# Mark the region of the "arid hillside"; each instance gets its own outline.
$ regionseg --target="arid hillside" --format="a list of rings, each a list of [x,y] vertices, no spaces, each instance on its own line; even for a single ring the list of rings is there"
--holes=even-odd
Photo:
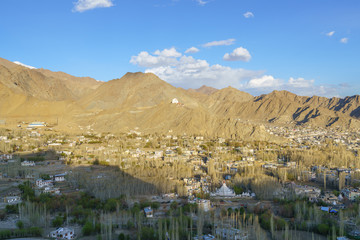
[[[135,128],[143,132],[202,134],[227,137],[239,137],[251,139],[267,140],[271,138],[262,126],[266,124],[313,125],[311,126],[356,128],[360,127],[360,109],[359,96],[340,98],[309,97],[301,96],[285,91],[276,91],[260,96],[254,96],[231,87],[218,90],[210,87],[204,86],[198,89],[185,89],[177,88],[162,80],[152,73],[127,73],[123,77],[106,82],[100,82],[88,77],[75,77],[62,72],[54,72],[43,69],[31,69],[0,58],[0,119],[10,119],[14,121],[20,121],[26,119],[45,121],[49,119],[61,119],[57,128],[74,131],[90,127],[95,130],[110,132],[128,131]]]

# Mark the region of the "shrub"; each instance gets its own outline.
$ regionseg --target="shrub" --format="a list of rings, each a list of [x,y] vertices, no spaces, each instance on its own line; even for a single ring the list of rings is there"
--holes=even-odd
[[[63,217],[59,216],[57,216],[52,222],[52,226],[55,227],[60,227],[63,223]]]
[[[240,214],[243,215],[245,211],[244,207],[241,207],[240,210]]]
[[[17,214],[19,210],[18,207],[18,205],[6,205],[6,213],[11,214]]]
[[[6,217],[7,216],[6,211],[2,210],[0,210],[0,220],[4,220]]]
[[[120,233],[118,237],[118,240],[125,240],[125,236],[124,233]]]
[[[317,224],[317,229],[318,233],[322,234],[323,235],[327,235],[329,231],[329,226],[326,224],[319,224],[318,226]]]
[[[107,200],[104,206],[104,210],[111,212],[117,211],[116,210],[116,209],[118,202],[116,199],[112,198],[111,198]]]
[[[24,227],[24,223],[21,221],[17,221],[16,225],[18,228],[19,229],[23,229]]]
[[[141,237],[139,238],[144,239],[151,240],[155,240],[157,239],[156,236],[154,229],[149,227],[143,227],[141,230],[140,235]]]
[[[88,236],[91,235],[94,230],[94,227],[92,223],[90,222],[86,222],[82,229],[82,232],[84,236]]]

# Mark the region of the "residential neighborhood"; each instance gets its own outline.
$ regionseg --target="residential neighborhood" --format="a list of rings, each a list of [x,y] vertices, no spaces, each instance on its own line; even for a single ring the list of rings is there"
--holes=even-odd
[[[211,139],[204,136],[179,136],[170,134],[161,136],[142,134],[137,128],[121,135],[96,133],[89,127],[86,133],[81,135],[68,135],[55,132],[44,124],[43,126],[32,125],[31,129],[20,129],[16,132],[6,132],[1,133],[0,177],[3,185],[9,186],[8,190],[0,191],[4,210],[6,205],[20,204],[27,201],[17,186],[28,184],[34,192],[35,197],[51,196],[55,198],[80,194],[85,192],[101,199],[116,197],[129,191],[124,189],[117,192],[107,185],[114,176],[112,166],[125,174],[143,179],[155,185],[157,190],[141,190],[141,186],[147,182],[137,183],[138,193],[130,197],[126,197],[126,205],[133,208],[146,199],[150,202],[142,208],[144,221],[153,221],[164,218],[175,208],[192,205],[205,214],[213,212],[220,217],[223,210],[232,211],[242,208],[252,212],[270,208],[274,215],[279,213],[277,201],[305,201],[315,205],[319,212],[324,212],[333,218],[338,218],[339,212],[348,211],[360,200],[360,172],[357,153],[360,141],[357,133],[345,132],[341,134],[322,129],[311,130],[307,128],[293,129],[282,127],[268,127],[267,132],[288,139],[283,143],[254,143],[221,138]],[[255,226],[250,229],[245,229],[229,222],[227,226],[217,227],[210,231],[194,235],[192,239],[210,239],[218,237],[225,239],[251,239]],[[336,154],[332,155],[328,164],[316,164],[316,161],[300,161],[306,154],[330,147],[349,155],[348,160],[338,163]],[[75,224],[60,224],[57,229],[47,233],[51,237],[66,239],[72,239],[84,235]],[[358,217],[349,217],[342,223],[355,234],[357,230]],[[252,179],[254,174],[261,175],[263,180]],[[155,180],[159,177],[167,182]],[[259,185],[256,181],[265,181]],[[294,150],[288,151],[289,145]],[[122,231],[120,227],[115,232]]]

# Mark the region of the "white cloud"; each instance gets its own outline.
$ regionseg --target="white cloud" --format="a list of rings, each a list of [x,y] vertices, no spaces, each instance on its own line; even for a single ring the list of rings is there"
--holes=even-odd
[[[282,81],[278,79],[275,79],[273,76],[269,75],[264,75],[258,78],[254,78],[249,81],[246,86],[246,88],[276,88],[282,85]]]
[[[245,13],[242,15],[246,18],[253,18],[254,16],[255,15],[251,12],[249,11]]]
[[[307,80],[303,78],[296,78],[290,77],[287,81],[282,79],[277,78],[271,75],[265,75],[263,71],[257,71],[240,68],[233,68],[217,64],[211,65],[205,60],[201,59],[197,59],[193,57],[180,54],[174,47],[170,49],[158,50],[151,54],[145,51],[141,52],[137,56],[132,56],[130,62],[135,65],[145,68],[145,72],[150,72],[155,74],[164,80],[176,86],[180,86],[186,88],[197,88],[203,85],[211,86],[217,88],[221,88],[231,86],[250,93],[254,95],[262,94],[274,90],[287,90],[296,94],[306,96],[318,95],[331,97],[338,95],[339,88],[325,85],[315,85],[315,80]]]
[[[244,61],[248,62],[251,58],[251,56],[248,50],[242,47],[241,47],[234,49],[232,53],[226,53],[223,58],[226,61]]]
[[[313,86],[315,81],[313,80],[306,80],[303,78],[295,78],[297,79],[290,77],[289,82],[288,80],[288,84],[290,87],[301,88],[308,88]]]
[[[187,53],[195,53],[199,52],[199,49],[195,47],[192,47],[188,49],[184,52]]]
[[[290,77],[288,81],[285,81],[281,79],[277,79],[270,75],[263,75],[263,76],[251,79],[241,90],[248,91],[255,95],[261,94],[275,90],[286,90],[301,96],[314,96],[312,95],[331,97],[339,95],[339,88],[335,86],[327,85],[316,85],[314,80],[307,80],[303,78],[296,78]]]
[[[27,68],[32,69],[37,69],[35,67],[24,64],[18,61],[14,61],[14,63]]]
[[[98,8],[106,8],[114,6],[113,1],[114,0],[76,0],[78,1],[73,4],[75,5],[73,11],[78,12],[82,12],[93,9]]]
[[[335,33],[335,31],[332,31],[325,34],[330,37],[334,35]]]
[[[220,46],[233,45],[235,43],[236,39],[228,39],[226,40],[214,41],[206,43],[201,46],[205,47]]]
[[[340,42],[345,44],[348,43],[348,38],[342,38],[340,41]]]
[[[325,85],[317,85],[315,84],[315,80],[307,80],[303,78],[296,78],[290,77],[288,81],[289,82],[284,83],[281,87],[283,90],[287,90],[302,96],[314,96],[312,95],[329,97],[338,96],[339,94],[339,89],[341,89],[337,86]]]
[[[196,0],[197,3],[202,6],[206,5],[208,2],[209,1],[200,0]]]
[[[147,67],[149,68],[163,66],[173,66],[177,64],[177,58],[182,56],[182,54],[178,52],[175,48],[171,48],[169,49],[165,49],[161,51],[160,50],[156,50],[153,55],[152,55],[145,51],[141,52],[136,56],[132,56],[130,62],[131,63],[135,65],[138,65],[142,67]]]
[[[244,84],[250,79],[260,76],[262,73],[259,71],[255,71],[243,69],[235,69],[217,64],[211,65],[205,60],[199,59],[189,56],[184,55],[177,57],[166,57],[154,54],[152,55],[147,52],[141,52],[137,55],[132,57],[130,61],[133,64],[146,68],[144,72],[152,72],[169,83],[184,87],[198,87],[204,84],[220,88],[230,85],[237,88],[244,87]],[[158,51],[154,53],[161,53],[165,51]]]
[[[165,49],[161,51],[159,50],[157,50],[153,53],[156,55],[163,57],[179,57],[183,55],[179,52],[177,52],[177,50],[173,47],[169,49]]]

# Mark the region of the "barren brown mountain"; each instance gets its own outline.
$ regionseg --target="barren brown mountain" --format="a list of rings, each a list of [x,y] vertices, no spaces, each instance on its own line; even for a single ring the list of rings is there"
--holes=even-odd
[[[31,69],[15,64],[4,59],[0,59],[0,118],[15,121],[22,121],[26,119],[48,121],[61,118],[58,128],[75,131],[82,129],[87,126],[99,131],[126,131],[136,128],[143,132],[175,133],[180,134],[186,133],[228,137],[239,137],[262,140],[271,139],[261,124],[276,124],[307,125],[327,127],[337,126],[351,128],[359,128],[360,109],[359,96],[340,98],[309,97],[299,96],[286,91],[275,91],[271,93],[255,97],[249,94],[230,87],[219,90],[204,86],[196,90],[177,88],[160,79],[152,73],[128,73],[121,78],[105,82],[99,82],[89,77],[81,78],[72,76],[62,72],[54,72],[43,69]]]
[[[199,88],[197,89],[188,89],[188,91],[192,91],[200,93],[207,95],[210,95],[215,92],[219,90],[218,89],[204,85]]]

